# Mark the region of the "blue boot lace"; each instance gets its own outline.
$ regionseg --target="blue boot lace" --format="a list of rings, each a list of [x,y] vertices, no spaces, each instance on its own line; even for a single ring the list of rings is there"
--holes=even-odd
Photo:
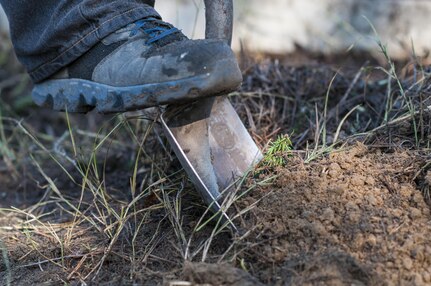
[[[149,35],[149,39],[146,44],[154,43],[170,35],[171,35],[181,31],[174,27],[169,27],[166,23],[159,19],[150,17],[145,19],[140,20],[134,23],[136,25],[133,29],[130,34],[131,37],[137,34],[141,30],[148,35]],[[145,26],[148,26],[148,24],[153,24],[150,26],[156,26],[154,27],[145,29]]]

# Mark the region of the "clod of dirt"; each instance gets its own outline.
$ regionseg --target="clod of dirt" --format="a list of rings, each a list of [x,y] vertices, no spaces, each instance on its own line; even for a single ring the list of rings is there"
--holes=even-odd
[[[282,275],[283,280],[288,282],[291,285],[357,285],[355,286],[370,285],[372,278],[369,274],[370,270],[361,265],[355,258],[345,253],[340,253],[336,251],[317,255],[301,257],[286,261],[283,267],[284,271]],[[296,274],[297,272],[304,274],[298,277]]]
[[[183,279],[196,284],[214,285],[237,286],[264,286],[259,281],[246,272],[240,269],[231,266],[226,264],[216,264],[194,263],[186,263],[184,267],[183,275]]]

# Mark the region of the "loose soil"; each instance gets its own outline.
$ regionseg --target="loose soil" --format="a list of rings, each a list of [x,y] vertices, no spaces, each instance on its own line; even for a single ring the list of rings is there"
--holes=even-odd
[[[242,202],[246,205],[260,199],[259,203],[243,221],[246,229],[254,229],[242,244],[245,248],[254,245],[240,256],[249,263],[250,271],[263,282],[276,285],[431,285],[431,222],[430,209],[416,183],[423,163],[414,152],[403,151],[385,152],[359,144],[348,150],[333,153],[326,158],[306,165],[302,160],[293,158],[289,160],[288,167],[277,171],[278,177],[273,185],[253,194]],[[429,175],[420,183],[429,185]]]

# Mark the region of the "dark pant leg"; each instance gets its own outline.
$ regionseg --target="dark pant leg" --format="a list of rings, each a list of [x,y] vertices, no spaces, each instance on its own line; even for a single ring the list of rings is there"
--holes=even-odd
[[[41,1],[31,0],[0,0],[0,3],[3,7],[9,20],[12,41],[18,58],[27,69],[33,80],[37,82],[47,78],[82,55],[103,38],[122,27],[148,16],[160,17],[153,8],[154,0],[45,0]]]

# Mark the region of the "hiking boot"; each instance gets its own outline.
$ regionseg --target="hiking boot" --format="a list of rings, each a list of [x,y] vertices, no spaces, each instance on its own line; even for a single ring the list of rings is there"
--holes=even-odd
[[[167,104],[178,104],[202,98],[224,94],[234,91],[241,85],[242,77],[235,56],[229,46],[221,40],[190,40],[177,29],[171,25],[157,18],[147,18],[129,25],[105,38],[80,58],[50,78],[35,85],[32,96],[36,104],[48,107],[58,111],[78,112],[85,113],[95,108],[99,113],[108,113],[129,111]]]

